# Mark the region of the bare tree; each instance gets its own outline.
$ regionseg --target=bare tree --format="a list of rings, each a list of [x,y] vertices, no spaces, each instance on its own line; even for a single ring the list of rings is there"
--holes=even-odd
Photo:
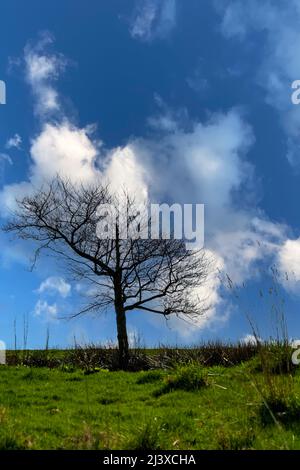
[[[74,278],[90,283],[89,301],[75,316],[94,311],[102,311],[113,305],[115,309],[119,351],[119,368],[126,368],[128,364],[129,350],[126,323],[126,315],[131,311],[136,310],[155,313],[167,316],[173,314],[193,319],[206,311],[205,299],[200,299],[196,294],[197,290],[206,281],[210,263],[203,251],[187,250],[183,241],[171,239],[143,239],[135,237],[121,239],[118,218],[116,223],[114,238],[100,238],[97,234],[97,225],[100,219],[98,208],[104,204],[118,204],[118,199],[107,186],[97,184],[91,185],[74,185],[67,179],[56,177],[51,182],[44,185],[29,196],[17,201],[18,206],[4,230],[16,234],[20,239],[36,241],[35,262],[42,250],[49,250],[63,261]],[[126,201],[127,206],[133,203],[128,195]],[[133,223],[133,217],[128,219],[128,224]]]

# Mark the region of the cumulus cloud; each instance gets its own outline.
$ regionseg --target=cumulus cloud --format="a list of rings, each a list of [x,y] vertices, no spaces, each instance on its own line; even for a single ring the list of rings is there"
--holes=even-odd
[[[158,38],[166,38],[172,31],[176,24],[176,0],[143,0],[137,2],[130,28],[130,33],[132,37],[148,42]]]
[[[254,141],[251,129],[238,109],[225,113],[217,113],[209,116],[205,122],[190,121],[185,113],[174,112],[164,108],[160,115],[152,117],[149,121],[152,131],[150,138],[132,139],[130,143],[131,154],[147,176],[150,197],[156,200],[182,203],[191,202],[204,203],[206,207],[205,216],[206,249],[215,259],[218,268],[229,273],[234,282],[241,283],[253,276],[260,261],[274,258],[286,236],[286,227],[269,221],[265,215],[254,207],[249,207],[248,199],[243,200],[242,194],[250,188],[255,192],[252,179],[253,171],[246,158],[249,149]],[[224,315],[218,315],[222,304],[220,280],[216,269],[200,291],[196,293],[211,306],[207,313],[198,319],[196,326],[201,329],[226,320],[230,312],[223,303]],[[169,323],[172,327],[181,330],[181,334],[193,334],[195,325],[183,329],[178,320],[174,318]],[[238,204],[235,198],[238,193]]]
[[[142,165],[138,161],[137,157],[130,145],[120,148],[113,149],[103,154],[99,154],[99,142],[92,139],[89,128],[78,128],[65,119],[62,123],[45,123],[40,133],[32,141],[31,150],[30,181],[4,186],[0,196],[2,214],[15,207],[15,200],[31,192],[42,183],[58,175],[67,177],[74,183],[91,183],[101,179],[109,183],[113,191],[120,191],[125,188],[140,200],[144,200],[147,196],[146,175]]]
[[[20,135],[17,132],[16,134],[7,140],[6,145],[5,145],[7,149],[16,148],[16,149],[20,149],[22,143],[22,139]]]
[[[74,126],[67,120],[62,123],[45,123],[42,128],[41,132],[33,139],[30,151],[31,158],[31,162],[29,170],[30,180],[4,186],[0,194],[1,210],[2,215],[6,215],[8,211],[15,208],[16,199],[19,199],[30,193],[45,181],[50,179],[58,174],[68,177],[73,182],[90,182],[100,175],[95,165],[95,161],[97,153],[97,148],[94,142],[90,138],[85,128],[81,129]]]
[[[255,205],[250,202],[255,199],[256,188],[253,180],[254,170],[247,160],[247,153],[254,141],[251,129],[245,120],[240,110],[234,109],[227,113],[217,113],[210,115],[206,121],[198,122],[185,120],[181,121],[178,114],[170,112],[153,118],[150,123],[155,132],[148,138],[131,140],[131,147],[138,161],[145,169],[149,183],[150,195],[157,200],[184,203],[190,201],[205,204],[205,248],[213,254],[218,263],[219,267],[228,273],[233,282],[240,284],[258,275],[260,263],[276,261],[283,245],[288,239],[289,228],[283,224],[274,223]],[[204,288],[202,297],[211,299],[211,308],[205,317],[199,318],[198,327],[202,328],[212,324],[217,317],[222,301],[219,279],[216,275]]]
[[[56,303],[50,305],[47,301],[43,300],[38,300],[35,306],[34,311],[34,315],[41,318],[46,321],[49,322],[53,321],[57,321],[58,308]]]
[[[58,124],[52,124],[46,123],[41,132],[32,142],[31,151],[31,155],[33,163],[32,168],[32,176],[34,180],[50,178],[54,176],[58,173],[62,176],[67,176],[73,181],[79,180],[86,182],[93,180],[97,173],[95,166],[95,159],[97,155],[97,149],[94,142],[93,143],[85,128],[81,129],[71,125],[68,121]]]
[[[288,2],[276,2],[253,0],[235,0],[229,3],[222,0],[214,3],[222,17],[221,30],[226,38],[234,38],[240,41],[244,41],[253,33],[259,34],[261,45],[261,63],[256,77],[257,81],[265,91],[266,102],[275,108],[280,116],[281,124],[287,136],[287,157],[291,164],[298,166],[300,162],[300,154],[299,150],[300,142],[300,113],[296,106],[291,103],[292,90],[291,85],[293,81],[300,78],[300,58],[298,48],[300,37],[299,23],[300,19],[300,9],[298,0],[292,0]]]
[[[124,188],[125,189],[129,189],[139,201],[143,201],[147,200],[148,194],[148,190],[146,182],[147,178],[146,171],[133,148],[132,148],[130,144],[122,148],[117,148],[110,152],[107,156],[104,163],[104,176],[110,183],[111,190],[116,193]]]
[[[216,208],[223,208],[231,202],[231,192],[236,189],[248,178],[249,166],[243,159],[253,141],[252,131],[237,110],[233,110],[228,113],[217,113],[210,116],[206,122],[191,122],[182,127],[179,122],[173,122],[168,115],[168,126],[161,127],[157,124],[156,134],[150,139],[137,139],[131,143],[134,151],[144,163],[150,175],[153,184],[152,189],[157,193],[165,192],[177,202],[185,202],[191,197],[198,202],[208,202]],[[210,216],[218,218],[220,214],[212,210]],[[163,117],[157,118],[158,124],[165,121]]]
[[[61,297],[66,298],[71,292],[71,285],[68,283],[61,277],[51,276],[53,277],[48,277],[46,280],[41,283],[37,291],[37,293],[41,294],[49,292],[50,293],[58,293]]]
[[[78,128],[63,113],[58,91],[55,93],[57,106],[44,109],[43,92],[49,87],[54,90],[53,84],[63,67],[60,56],[46,54],[45,49],[50,42],[47,38],[37,46],[25,49],[27,80],[33,84],[35,80],[40,91],[35,94],[35,102],[41,121],[41,130],[32,140],[30,152],[31,160],[29,171],[30,179],[18,184],[5,186],[1,194],[1,203],[12,205],[16,196],[20,197],[30,191],[45,179],[60,173],[69,177],[73,182],[92,181],[102,177],[110,182],[114,191],[123,187],[131,188],[134,193],[143,198],[149,197],[152,201],[186,203],[194,202],[206,204],[205,219],[206,248],[215,258],[219,267],[225,269],[239,284],[253,275],[255,264],[267,258],[276,256],[286,240],[286,227],[268,220],[265,214],[249,203],[249,194],[255,196],[255,187],[253,179],[254,170],[247,160],[247,153],[255,140],[252,131],[239,108],[225,113],[212,113],[204,121],[191,120],[185,110],[170,110],[159,99],[160,112],[148,120],[150,128],[149,136],[144,138],[131,138],[125,146],[104,151],[99,140],[93,137],[94,127]],[[201,296],[209,300],[211,307],[206,316],[199,319],[198,327],[203,328],[214,323],[217,318],[219,322],[225,321],[227,314],[217,316],[222,302],[220,291],[220,281],[215,272],[203,288]],[[57,311],[56,304],[49,306],[44,300],[37,304],[37,311]],[[49,286],[49,282],[40,289],[46,290]],[[182,326],[178,326],[179,332],[183,332]],[[53,289],[53,278],[50,284]]]
[[[93,137],[97,127],[91,124],[81,128],[72,123],[70,118],[64,113],[59,94],[54,86],[54,82],[59,76],[68,61],[62,55],[54,53],[52,55],[48,53],[48,48],[53,42],[53,37],[45,33],[37,44],[30,44],[26,46],[24,56],[27,81],[31,86],[34,97],[34,108],[41,121],[41,131],[32,139],[30,150],[31,161],[29,171],[29,181],[4,186],[0,196],[2,216],[15,207],[16,198],[21,198],[32,191],[42,183],[58,174],[68,177],[73,183],[89,183],[102,178],[112,185],[114,189],[119,188],[123,185],[139,197],[144,197],[147,192],[146,186],[143,180],[143,172],[129,146],[113,149],[101,155],[101,141]],[[50,93],[56,98],[50,107],[46,98]]]

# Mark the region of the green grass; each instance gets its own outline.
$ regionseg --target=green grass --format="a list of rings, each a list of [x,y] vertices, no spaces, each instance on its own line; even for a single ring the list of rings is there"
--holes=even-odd
[[[298,395],[300,398],[300,376],[297,369],[290,378],[291,400],[285,402],[286,409],[272,409],[286,419],[268,419],[269,410],[265,408],[261,391],[266,385],[261,371],[254,371],[251,362],[232,367],[217,366],[203,369],[193,365],[162,371],[136,372],[116,372],[100,371],[87,375],[81,370],[53,368],[55,369],[6,366],[0,366],[0,449],[183,449],[300,449],[300,414],[298,419]],[[287,381],[286,375],[276,375],[277,390],[281,390],[281,381]],[[271,407],[277,405],[269,401]]]

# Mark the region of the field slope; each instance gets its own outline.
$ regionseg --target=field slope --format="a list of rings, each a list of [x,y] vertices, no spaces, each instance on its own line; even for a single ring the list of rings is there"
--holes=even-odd
[[[186,367],[176,371],[124,372],[111,372],[100,370],[92,374],[85,374],[80,370],[69,370],[6,366],[0,367],[0,449],[11,449],[185,449],[300,449],[300,421],[295,400],[300,393],[300,377],[297,370],[292,379],[282,375],[275,378],[279,390],[286,390],[287,382],[292,382],[294,400],[291,408],[280,409],[280,396],[274,413],[266,407],[261,392],[265,386],[262,372],[253,372],[252,361],[240,365],[226,368],[219,366],[208,368]]]

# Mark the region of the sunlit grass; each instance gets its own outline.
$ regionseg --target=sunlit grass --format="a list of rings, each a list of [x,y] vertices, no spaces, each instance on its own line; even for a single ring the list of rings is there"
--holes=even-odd
[[[300,420],[295,419],[296,407],[292,409],[292,420],[282,419],[277,425],[272,419],[268,419],[268,410],[264,408],[263,398],[257,388],[264,390],[265,384],[262,372],[253,372],[253,364],[247,363],[227,368],[219,366],[197,370],[197,366],[165,371],[145,372],[114,372],[100,371],[86,376],[82,370],[68,370],[5,366],[0,367],[0,449],[123,449],[201,449],[257,449],[300,449]],[[300,378],[297,369],[291,380],[293,397],[300,396]],[[168,387],[167,393],[156,393],[169,383],[178,385]],[[286,375],[281,377],[276,375],[276,383],[287,379]],[[205,384],[198,381],[205,376]],[[278,386],[279,392],[286,388]]]

